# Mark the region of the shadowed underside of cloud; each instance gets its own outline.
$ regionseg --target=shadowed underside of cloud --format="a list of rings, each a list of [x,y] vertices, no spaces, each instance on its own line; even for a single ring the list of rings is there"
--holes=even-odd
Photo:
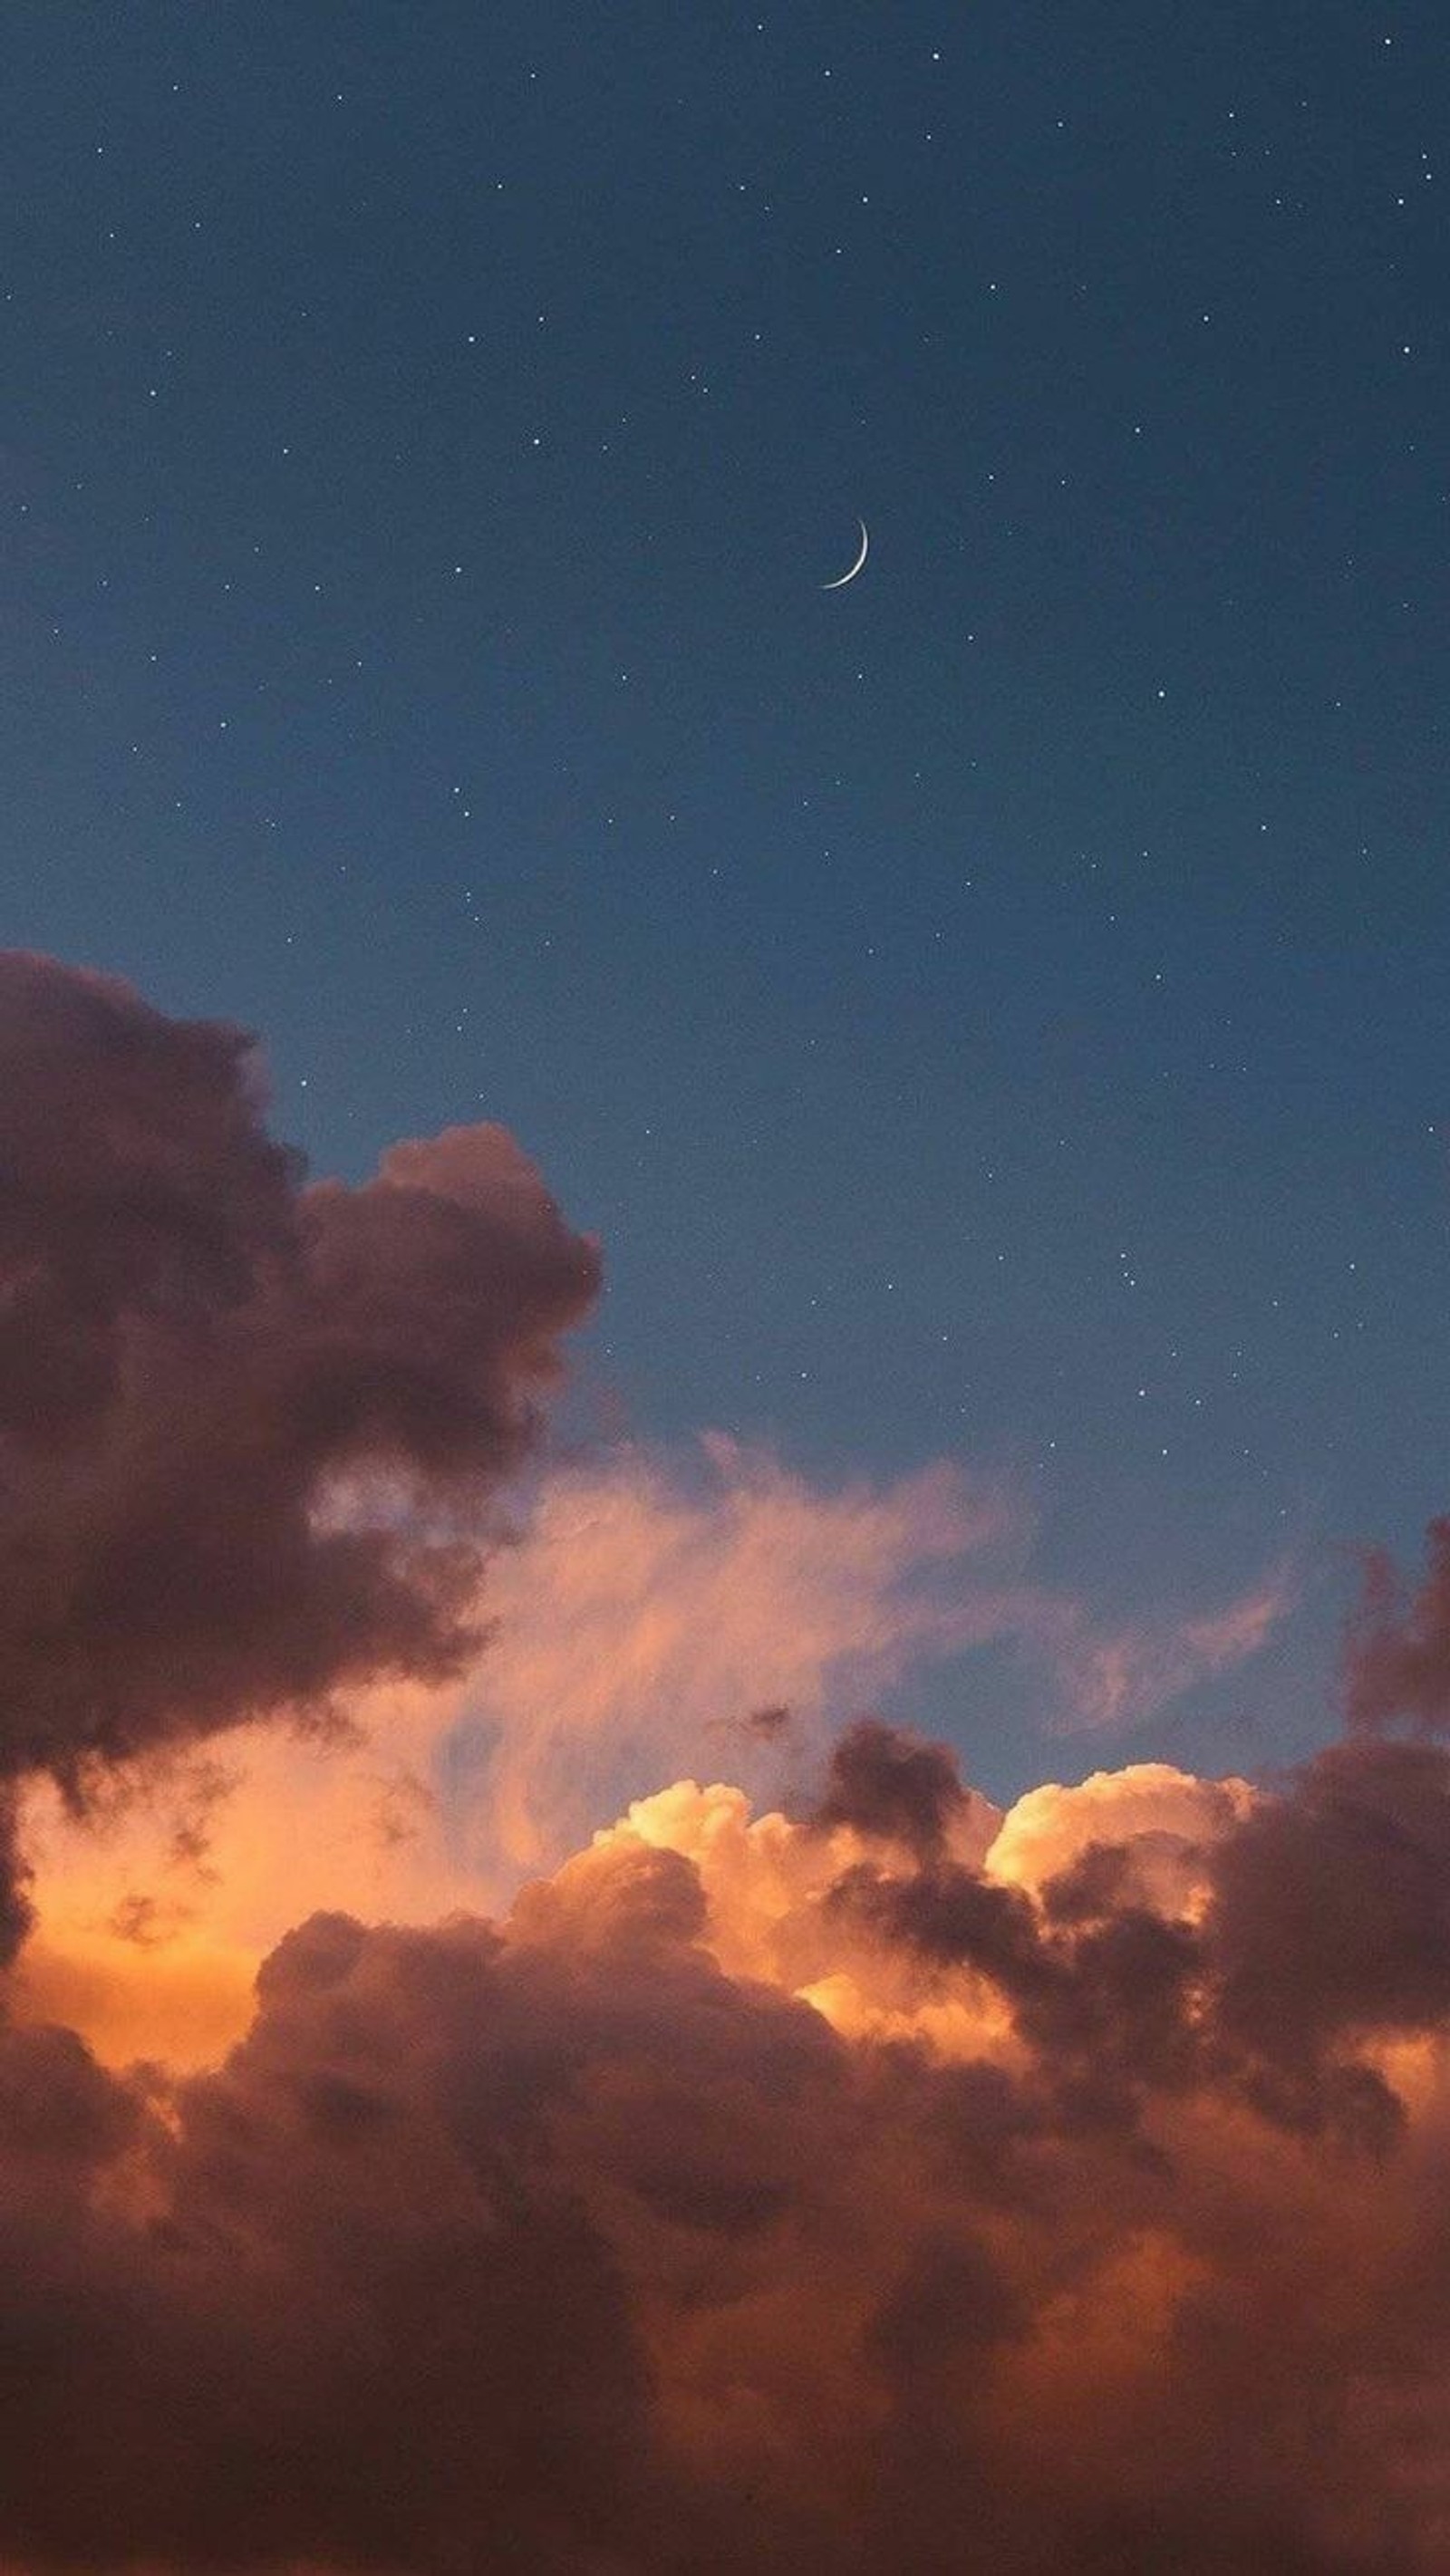
[[[0,2397],[0,2562],[31,2569],[454,2571],[933,2570],[948,2566],[1252,2576],[1271,2568],[1432,2576],[1450,2543],[1450,2156],[1450,1766],[1438,1748],[1340,1744],[1278,1793],[1250,1796],[1165,1773],[1094,1785],[1090,1840],[1079,1792],[1037,1792],[1031,1839],[986,1838],[942,1751],[878,1732],[843,1749],[812,1815],[752,1819],[740,1793],[680,1784],[523,1892],[506,1921],[370,1930],[342,1915],[312,1917],[264,1965],[254,2029],[217,2072],[181,2082],[103,2072],[71,2033],[12,2026],[0,2036],[0,2227],[7,2368]]]

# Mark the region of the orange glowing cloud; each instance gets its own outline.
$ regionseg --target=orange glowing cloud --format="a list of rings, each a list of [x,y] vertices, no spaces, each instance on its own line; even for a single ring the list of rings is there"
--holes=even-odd
[[[139,2033],[139,1996],[178,1991],[147,2052],[196,2060],[208,2027],[200,1996],[215,1997],[211,2052],[239,2034],[247,2009],[243,1962],[260,1960],[308,1902],[412,1922],[499,1898],[622,1802],[632,1781],[691,1750],[775,1777],[809,1758],[829,1695],[870,1696],[923,1656],[956,1650],[996,1624],[968,1570],[974,1554],[1017,1535],[1007,1504],[944,1466],[889,1486],[816,1490],[765,1455],[713,1438],[689,1474],[634,1450],[549,1478],[489,1573],[490,1645],[469,1673],[447,1686],[387,1685],[350,1696],[344,1721],[320,1730],[237,1729],[224,1757],[139,1763],[77,1813],[43,1779],[30,1787],[22,1816],[38,1922],[19,1984],[28,2010],[66,2009],[108,2054]]]
[[[0,2552],[32,2576],[102,2565],[157,2571],[439,2569],[487,2560],[548,2568],[929,2570],[954,2530],[1019,2576],[1092,2564],[1242,2576],[1267,2565],[1433,2576],[1444,2541],[1450,2105],[1450,1760],[1436,1747],[1338,1744],[1272,1793],[1146,1766],[1030,1797],[1000,1821],[962,1785],[943,1749],[874,1724],[850,1731],[798,1813],[753,1815],[737,1788],[678,1783],[525,1888],[502,1919],[374,1929],[336,1912],[300,1923],[263,1963],[253,2028],[215,2071],[189,2081],[107,2075],[68,2032],[0,2023],[0,2228],[11,2332],[29,2356],[0,2409]]]
[[[106,2055],[155,2054],[188,2065],[215,2055],[246,2027],[250,1971],[309,1903],[402,1922],[507,1899],[525,1872],[554,1862],[647,1781],[692,1762],[706,1778],[722,1768],[771,1796],[804,1779],[821,1749],[827,1708],[868,1704],[921,1665],[1005,1636],[1065,1676],[1089,1633],[1084,1615],[1016,1575],[1031,1529],[1019,1499],[945,1464],[887,1484],[813,1485],[767,1453],[713,1435],[684,1460],[630,1448],[546,1476],[492,1558],[479,1618],[491,1621],[487,1644],[456,1679],[440,1684],[390,1682],[349,1693],[326,1726],[236,1728],[216,1753],[157,1755],[110,1776],[77,1811],[41,1776],[27,1790],[20,1820],[38,1923],[17,1988],[26,2010],[72,2018]]]

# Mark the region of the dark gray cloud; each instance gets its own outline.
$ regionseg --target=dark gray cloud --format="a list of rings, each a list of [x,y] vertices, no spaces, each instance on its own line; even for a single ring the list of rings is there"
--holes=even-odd
[[[534,1436],[536,1399],[558,1372],[558,1336],[587,1312],[599,1282],[596,1249],[567,1228],[535,1172],[502,1130],[481,1125],[394,1148],[363,1187],[305,1183],[301,1161],[266,1134],[251,1041],[233,1027],[167,1019],[119,983],[14,952],[0,956],[0,1781],[42,1766],[78,1793],[88,1768],[288,1705],[319,1707],[338,1685],[385,1672],[442,1675],[477,1641],[477,1581],[487,1499]],[[21,1907],[12,1858],[0,1923],[13,1939]]]

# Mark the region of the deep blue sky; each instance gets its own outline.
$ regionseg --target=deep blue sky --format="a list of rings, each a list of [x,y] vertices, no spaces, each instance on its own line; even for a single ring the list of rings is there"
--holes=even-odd
[[[1114,1613],[1212,1606],[1290,1545],[1308,1598],[1280,1651],[1123,1750],[1242,1761],[1321,1731],[1310,1705],[1348,1586],[1346,1542],[1379,1535],[1408,1553],[1447,1491],[1447,333],[1450,35],[1443,8],[1220,0],[1211,6],[516,0],[482,6],[9,3],[3,18],[3,938],[127,973],[169,1009],[239,1016],[266,1035],[281,1126],[324,1168],[359,1174],[391,1137],[486,1113],[516,1128],[575,1217],[604,1235],[612,1285],[590,1366],[639,1433],[766,1432],[811,1472],[892,1471],[948,1449],[1023,1475],[1044,1512],[1040,1569]],[[1038,1767],[1002,1741],[996,1686],[989,1786]],[[862,516],[873,546],[860,580],[830,594]]]

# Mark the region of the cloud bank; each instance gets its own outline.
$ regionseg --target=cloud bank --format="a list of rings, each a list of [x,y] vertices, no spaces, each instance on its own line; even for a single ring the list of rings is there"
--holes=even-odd
[[[103,2071],[69,2032],[12,2026],[0,2038],[0,2221],[9,2370],[0,2411],[0,2545],[25,2569],[856,2569],[1104,2569],[1432,2571],[1450,2539],[1447,2010],[1450,2000],[1450,1766],[1438,1746],[1340,1743],[1274,1794],[1162,1776],[1036,1797],[1031,1837],[990,1826],[941,1752],[875,1729],[844,1743],[812,1815],[753,1819],[741,1793],[681,1783],[522,1893],[507,1919],[394,1929],[317,1915],[286,1937],[262,1970],[254,2028],[217,2071],[180,2082]]]
[[[1274,1585],[1210,1619],[1111,1644],[990,1554],[1010,1536],[996,1503],[941,1475],[824,1498],[727,1444],[702,1492],[635,1458],[550,1479],[533,1520],[503,1552],[499,1507],[598,1270],[510,1139],[487,1127],[395,1149],[362,1188],[312,1183],[264,1130],[249,1046],[237,1031],[164,1019],[124,987],[40,959],[0,959],[0,1767],[8,2008],[0,2012],[0,2567],[7,2576],[686,2576],[932,2576],[944,2567],[1117,2576],[1440,2576],[1450,2555],[1450,1760],[1442,1747],[1443,1542],[1417,1595],[1377,1571],[1348,1651],[1348,1732],[1280,1782],[1205,1781],[1152,1762],[1032,1790],[1003,1817],[961,1780],[951,1751],[869,1717],[830,1734],[837,1690],[982,1635],[1023,1637],[1060,1678],[1081,1671],[1090,1723],[1251,1650],[1275,1615]],[[656,1780],[674,1714],[690,1743],[792,1791],[778,1806],[709,1771],[644,1795],[562,1857],[538,1848],[628,1760]],[[48,1889],[81,1868],[81,1811],[148,1854],[46,1958]],[[492,1810],[504,1856],[547,1864],[486,1915],[469,1838]],[[395,1889],[446,1920],[363,1920]],[[443,1754],[463,1784],[443,1814]]]

